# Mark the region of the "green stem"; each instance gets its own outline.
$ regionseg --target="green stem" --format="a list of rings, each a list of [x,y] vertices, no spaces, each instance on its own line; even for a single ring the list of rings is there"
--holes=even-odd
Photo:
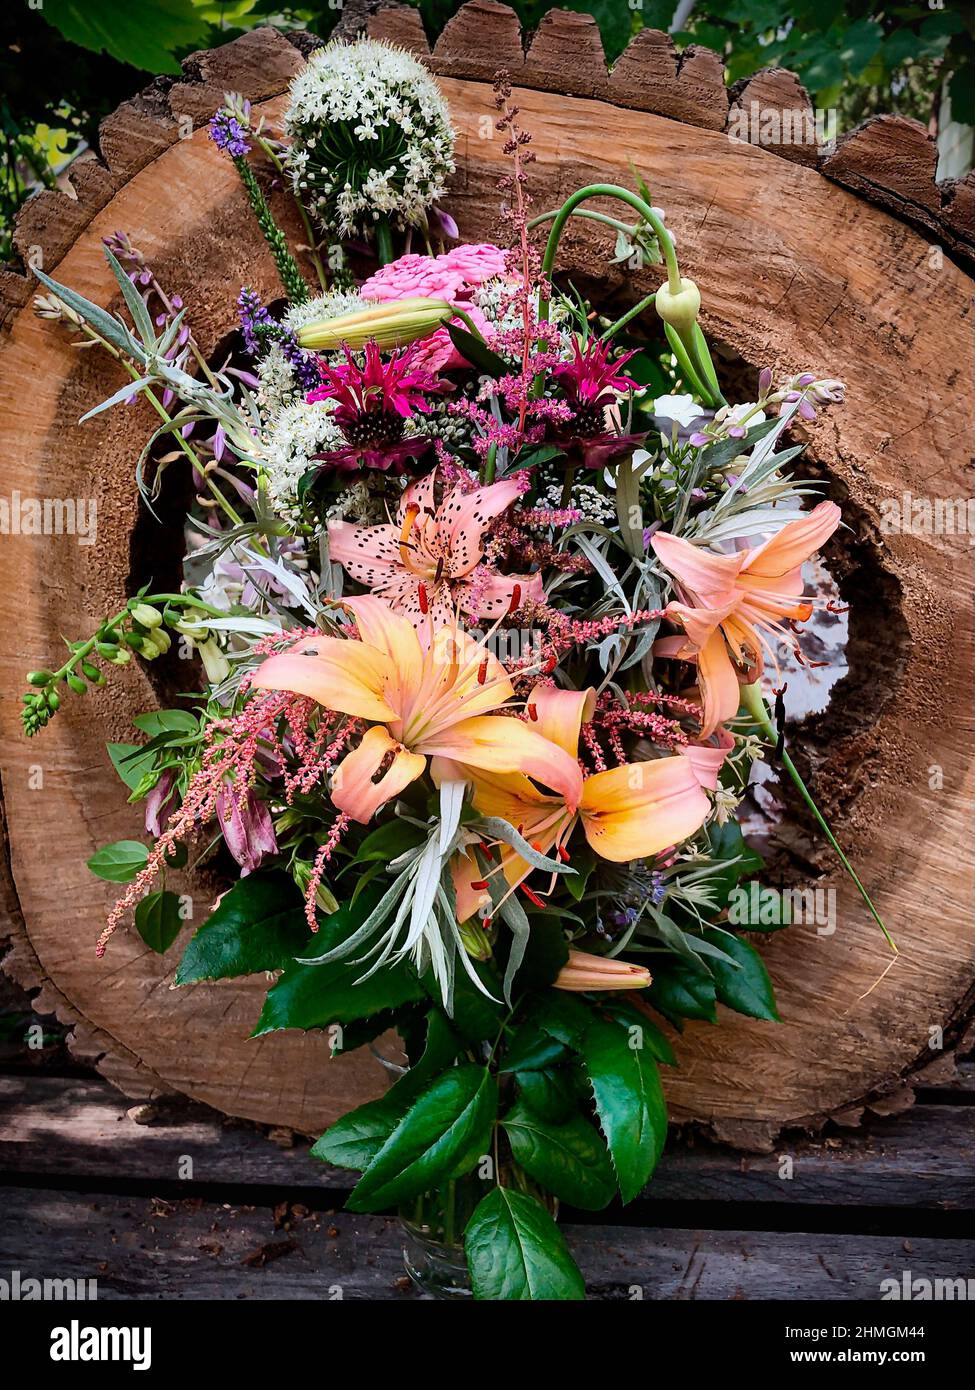
[[[178,430],[175,437],[180,449],[204,479],[210,491],[218,505],[235,525],[243,525],[242,519],[213,481],[195,451]],[[81,328],[92,342],[96,342],[116,360],[122,364],[133,380],[141,380],[141,374],[125,356],[86,322],[80,321]],[[147,388],[142,392],[164,423],[171,424],[173,418],[162,403],[151,389]]]
[[[553,268],[560,238],[568,219],[582,202],[598,197],[616,198],[634,208],[657,236],[666,265],[669,288],[674,295],[681,291],[681,277],[674,244],[668,231],[660,218],[640,196],[620,186],[608,184],[593,184],[579,190],[568,198],[556,215],[547,242],[542,264],[543,273],[549,277]],[[542,296],[539,306],[539,316],[544,322],[548,317],[550,300]]]
[[[325,292],[328,288],[328,279],[318,251],[317,243],[311,223],[303,204],[294,192],[294,188],[281,160],[275,152],[269,141],[259,136],[256,142],[292,191],[292,200],[298,212],[308,243],[308,252],[316,273],[320,288]]]
[[[896,953],[897,947],[875,907],[869,895],[822,815],[788,753],[783,749],[781,759],[802,798],[855,886],[873,918],[879,926],[892,950]],[[757,724],[774,745],[778,740],[778,732],[770,716],[758,682],[741,687],[742,703]]]
[[[629,224],[605,214],[587,209],[576,209],[573,215],[599,223],[617,231],[621,231],[631,236],[635,235],[639,225]],[[559,210],[555,209],[535,217],[527,223],[527,229],[530,231],[546,222],[554,219],[558,216]]]
[[[634,319],[639,316],[655,302],[656,291],[645,297],[629,310],[609,327],[601,336],[601,341],[605,342],[610,340]]]
[[[381,266],[388,264],[395,259],[391,229],[387,219],[381,218],[376,224],[375,231],[376,237],[377,255]]]

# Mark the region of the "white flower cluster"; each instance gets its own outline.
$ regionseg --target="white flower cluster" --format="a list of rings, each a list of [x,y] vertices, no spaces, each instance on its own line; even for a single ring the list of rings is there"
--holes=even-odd
[[[617,520],[614,496],[605,496],[590,484],[578,483],[572,487],[569,505],[582,513],[583,519],[606,525],[615,525]],[[555,510],[562,509],[562,484],[548,486],[544,495],[544,501],[540,500],[537,506]]]
[[[366,40],[349,45],[337,41],[312,54],[306,67],[293,81],[284,126],[292,141],[287,163],[298,195],[323,224],[343,236],[366,231],[384,215],[396,226],[422,225],[426,210],[444,195],[446,177],[453,172],[453,133],[446,104],[434,80],[411,54],[383,42]]]
[[[280,410],[265,442],[265,466],[270,497],[277,506],[286,508],[295,501],[297,486],[301,478],[314,465],[312,454],[344,447],[345,439],[333,416],[334,404],[330,400],[309,404],[300,399]]]
[[[267,428],[271,428],[275,419],[285,407],[295,403],[303,393],[292,367],[279,345],[272,343],[256,365],[259,379],[258,403]],[[354,291],[330,290],[304,303],[291,305],[284,314],[281,320],[285,327],[296,332],[307,324],[326,320],[366,308],[366,304]]]

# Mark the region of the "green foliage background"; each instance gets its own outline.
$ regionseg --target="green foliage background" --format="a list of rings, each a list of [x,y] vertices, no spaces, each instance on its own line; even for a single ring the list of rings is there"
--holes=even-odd
[[[262,23],[308,29],[326,38],[341,15],[341,9],[319,0],[289,5],[276,0],[144,0],[133,6],[113,0],[44,0],[40,10],[14,0],[0,14],[0,258],[10,257],[9,227],[17,207],[35,188],[54,185],[58,170],[80,149],[97,141],[98,120],[148,82],[147,74],[176,74],[182,55],[224,42]],[[884,5],[872,0],[701,0],[682,6],[683,24],[673,35],[678,45],[704,44],[722,55],[732,82],[770,64],[796,70],[818,106],[838,109],[841,130],[876,112],[896,112],[928,121],[937,116],[944,83],[950,93],[953,120],[975,125],[975,1],[932,0]],[[562,7],[594,15],[609,59],[614,61],[640,27],[671,29],[677,0],[561,0]],[[419,9],[431,40],[460,6],[461,0],[411,0]],[[522,24],[533,28],[555,0],[513,0]]]

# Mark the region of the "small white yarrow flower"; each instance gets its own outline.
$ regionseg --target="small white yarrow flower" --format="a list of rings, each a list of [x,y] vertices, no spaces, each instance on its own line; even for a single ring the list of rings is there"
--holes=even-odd
[[[423,224],[427,209],[444,196],[446,179],[454,171],[454,136],[447,107],[435,81],[411,54],[381,41],[365,40],[352,44],[334,42],[312,54],[306,68],[293,80],[283,128],[293,141],[287,162],[297,195],[321,223],[343,236],[366,233],[382,215],[400,228]]]

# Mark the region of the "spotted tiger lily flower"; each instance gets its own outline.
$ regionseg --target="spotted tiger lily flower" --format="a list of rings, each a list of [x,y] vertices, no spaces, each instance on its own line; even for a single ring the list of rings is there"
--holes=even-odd
[[[366,721],[371,727],[335,769],[330,792],[333,805],[357,822],[367,823],[379,808],[422,775],[431,756],[489,775],[512,774],[535,778],[557,792],[567,806],[578,804],[583,778],[576,759],[526,721],[495,713],[515,697],[513,688],[502,664],[470,636],[453,626],[440,628],[425,641],[408,620],[375,595],[346,600],[362,640],[318,635],[306,636],[285,653],[269,657],[255,672],[254,687],[290,692],[313,699],[329,710]]]
[[[584,780],[576,805],[556,793],[544,793],[522,774],[465,769],[463,773],[473,786],[473,804],[482,814],[506,819],[537,850],[547,855],[553,848],[564,859],[566,843],[578,823],[592,849],[603,858],[620,863],[646,858],[682,841],[703,825],[711,806],[689,759],[672,754],[663,758],[628,764],[595,773]],[[582,724],[593,715],[596,690],[573,691],[537,686],[526,703],[531,727],[576,760]],[[456,856],[452,868],[459,920],[465,920],[491,901],[487,880],[469,852]],[[502,846],[500,869],[511,889],[521,884],[531,871],[531,865],[512,848]],[[434,779],[460,775],[438,759],[433,768]]]
[[[763,671],[765,653],[777,667],[776,656],[766,634],[793,639],[784,622],[808,620],[813,603],[803,598],[802,565],[822,546],[840,523],[840,508],[834,503],[824,500],[806,516],[784,526],[774,537],[753,548],[729,554],[718,554],[665,532],[656,532],[650,540],[661,563],[676,580],[679,600],[668,605],[667,615],[683,627],[686,638],[664,639],[657,646],[658,653],[696,661],[703,703],[702,738],[710,737],[720,723],[738,713],[741,683],[753,683]]]
[[[399,501],[396,523],[362,528],[343,521],[331,522],[328,529],[330,558],[340,563],[349,575],[410,618],[415,627],[435,629],[452,625],[457,608],[476,619],[496,619],[528,600],[540,601],[543,595],[541,575],[502,575],[479,565],[484,556],[484,538],[489,525],[522,494],[521,484],[508,480],[464,492],[459,486],[447,490],[438,508],[435,501],[437,468],[406,489]]]

